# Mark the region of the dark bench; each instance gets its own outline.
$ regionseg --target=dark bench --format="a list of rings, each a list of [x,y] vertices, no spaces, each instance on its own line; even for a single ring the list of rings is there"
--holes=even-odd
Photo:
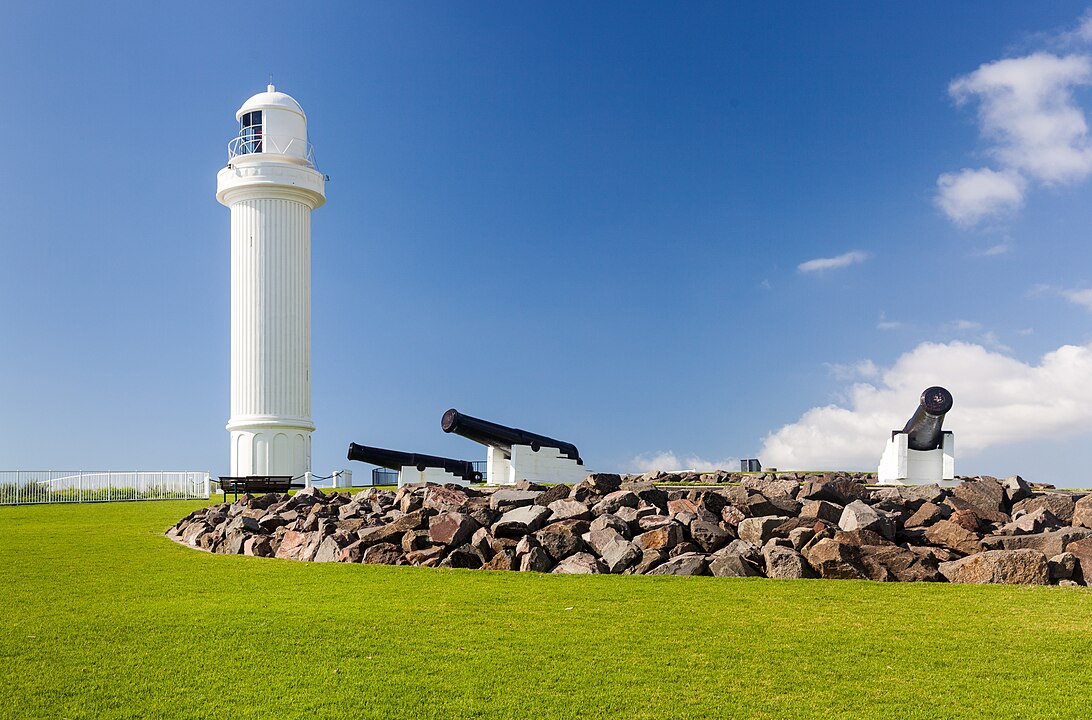
[[[262,494],[271,493],[283,494],[288,492],[292,485],[292,476],[256,475],[241,477],[219,476],[219,486],[225,496],[232,492],[236,501],[240,493]]]

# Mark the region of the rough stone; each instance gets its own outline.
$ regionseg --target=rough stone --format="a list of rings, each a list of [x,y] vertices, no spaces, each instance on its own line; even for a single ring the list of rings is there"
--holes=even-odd
[[[386,525],[364,529],[358,533],[361,541],[367,544],[387,543],[395,539],[399,540],[404,533],[411,530],[424,529],[429,517],[434,513],[428,509],[424,509],[404,514]]]
[[[589,526],[589,531],[593,532],[604,529],[612,529],[624,537],[629,538],[629,525],[624,520],[617,516],[612,514],[604,514],[592,521]]]
[[[895,535],[895,525],[888,514],[872,507],[860,500],[854,500],[845,507],[839,520],[839,528],[845,531],[862,530],[870,530],[892,540]]]
[[[447,556],[439,563],[439,567],[455,569],[476,569],[482,566],[483,562],[480,556],[470,544],[464,544],[450,550]]]
[[[979,511],[979,516],[992,522],[999,522],[994,517],[1005,514],[1005,493],[1002,484],[993,478],[982,477],[976,480],[966,480],[958,483],[952,491],[954,497],[964,501],[977,511]]]
[[[647,574],[648,571],[667,560],[668,556],[666,552],[658,550],[649,550],[643,552],[635,565],[632,566],[625,571],[626,574]]]
[[[593,513],[598,516],[606,514],[613,514],[623,507],[636,508],[638,504],[639,500],[638,496],[632,492],[624,490],[618,490],[608,494],[593,507]]]
[[[1092,581],[1092,538],[1082,538],[1068,543],[1066,551],[1077,559],[1077,565],[1073,574],[1073,579],[1086,584]]]
[[[829,523],[837,524],[841,516],[843,510],[843,506],[824,500],[815,500],[805,503],[802,507],[800,513],[800,518],[815,520],[822,520]]]
[[[1010,508],[1017,503],[1022,500],[1032,496],[1033,492],[1028,484],[1018,475],[1013,475],[1001,481],[1006,497],[1007,503]]]
[[[581,520],[564,520],[559,522],[554,522],[537,531],[535,537],[539,544],[547,553],[555,563],[565,557],[583,551],[586,546],[580,536],[588,532],[588,522]]]
[[[708,566],[712,575],[718,577],[752,577],[761,576],[760,570],[754,565],[746,560],[742,555],[729,553],[710,556]]]
[[[767,577],[779,579],[799,579],[812,576],[811,569],[804,557],[798,552],[789,548],[780,547],[775,545],[767,545],[763,550]]]
[[[425,564],[427,562],[434,561],[438,562],[443,556],[447,549],[445,546],[435,546],[413,551],[405,554],[405,558],[408,563],[416,566]]]
[[[1037,550],[1048,557],[1056,556],[1069,549],[1069,545],[1076,541],[1092,537],[1092,530],[1080,528],[1067,527],[1057,530],[1034,534],[1011,536],[993,536],[985,539],[983,543],[987,549],[1003,549],[1007,550],[1024,549],[1032,549]]]
[[[717,523],[700,519],[692,522],[689,529],[692,540],[704,553],[712,553],[719,549],[733,539],[729,532]]]
[[[536,505],[528,505],[508,511],[496,522],[492,528],[493,536],[502,536],[513,537],[528,533],[532,533],[544,526],[551,513],[548,508]]]
[[[1038,493],[1031,497],[1018,502],[1013,508],[1013,514],[1020,512],[1030,513],[1041,508],[1045,508],[1066,525],[1072,522],[1075,509],[1075,501],[1072,495],[1068,493],[1050,492]]]
[[[1028,549],[1017,550],[996,550],[986,551],[957,560],[940,564],[939,570],[950,582],[957,583],[988,584],[1017,584],[1044,585],[1049,583],[1049,572],[1047,558],[1041,551]]]
[[[561,574],[598,574],[603,573],[605,569],[601,562],[594,556],[589,553],[578,553],[567,558],[558,564],[553,568],[552,573]]]
[[[552,503],[556,501],[568,498],[572,488],[568,485],[564,484],[559,484],[548,488],[542,492],[535,500],[535,504],[548,507]]]
[[[600,555],[609,573],[622,573],[642,557],[642,551],[634,544],[625,540],[620,535],[604,546]]]
[[[686,553],[670,559],[645,573],[647,575],[696,576],[706,574],[708,566],[708,557],[699,553]]]
[[[667,552],[683,541],[682,527],[675,523],[671,523],[659,528],[645,532],[635,537],[633,541],[643,553],[652,550]]]
[[[965,554],[977,553],[981,548],[981,543],[978,535],[967,530],[963,527],[949,520],[942,520],[926,529],[924,536],[928,542]]]
[[[571,519],[580,520],[591,520],[593,516],[591,509],[584,503],[566,498],[554,501],[549,503],[548,507],[552,514],[552,518],[558,520],[567,520]]]
[[[422,500],[423,507],[438,512],[458,511],[466,502],[469,496],[465,490],[449,486],[430,486],[425,488]]]
[[[1048,509],[1041,507],[1034,511],[1022,514],[1011,522],[1002,527],[999,531],[1000,534],[1009,535],[1018,535],[1035,534],[1059,528],[1063,524]]]
[[[435,516],[429,519],[428,536],[430,543],[454,547],[462,545],[470,539],[475,531],[479,529],[479,524],[468,515],[458,512],[449,511]]]
[[[538,572],[549,572],[553,566],[553,564],[546,551],[537,546],[532,548],[520,558],[519,570],[525,572],[529,571]]]
[[[768,515],[770,516],[749,517],[740,522],[737,528],[739,538],[760,547],[773,537],[775,529],[790,518],[777,515]]]
[[[1075,502],[1074,510],[1071,521],[1072,525],[1079,526],[1092,529],[1092,493],[1082,497]]]
[[[805,556],[808,563],[822,579],[865,579],[865,574],[857,565],[860,553],[859,548],[841,543],[833,539],[827,538],[819,541],[808,548]]]
[[[860,564],[869,579],[883,581],[916,582],[939,582],[944,580],[937,567],[935,561],[926,556],[920,555],[908,549],[893,545],[869,545],[860,547]]]
[[[366,564],[376,564],[395,565],[404,564],[405,560],[405,556],[399,546],[388,542],[384,542],[368,547],[365,551],[362,558],[362,562]]]
[[[502,488],[493,492],[489,499],[489,507],[494,510],[505,512],[514,508],[535,504],[536,501],[541,494],[541,491],[510,489],[512,488]]]
[[[940,521],[948,518],[952,511],[948,506],[939,505],[931,501],[926,501],[920,505],[916,511],[908,518],[904,522],[904,527],[911,528],[928,527]]]
[[[488,570],[499,570],[510,571],[517,570],[518,566],[515,560],[515,555],[512,550],[502,549],[495,553],[490,560],[483,565],[483,569]]]
[[[1066,579],[1072,579],[1077,571],[1079,561],[1073,553],[1069,552],[1065,552],[1061,554],[1053,557],[1048,560],[1048,567],[1049,577],[1051,581],[1056,581]]]
[[[243,547],[243,554],[248,556],[263,557],[273,557],[275,553],[268,537],[258,536],[247,539]]]

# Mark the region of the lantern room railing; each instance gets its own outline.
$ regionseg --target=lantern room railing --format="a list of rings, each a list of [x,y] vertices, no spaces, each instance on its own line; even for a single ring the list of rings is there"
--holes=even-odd
[[[256,135],[252,133],[245,134],[241,133],[228,143],[228,157],[229,161],[241,155],[267,153],[299,156],[297,148],[305,148],[304,156],[308,165],[313,168],[315,166],[313,144],[301,138],[290,138],[287,143],[278,143],[275,138],[268,135]]]

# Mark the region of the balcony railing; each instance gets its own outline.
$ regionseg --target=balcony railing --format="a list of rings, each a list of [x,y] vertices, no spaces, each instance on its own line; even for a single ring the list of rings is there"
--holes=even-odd
[[[287,143],[278,143],[274,137],[240,133],[228,143],[228,156],[229,162],[236,157],[243,155],[265,153],[272,153],[297,156],[297,148],[305,147],[304,156],[309,167],[315,167],[313,144],[301,138],[290,138]]]

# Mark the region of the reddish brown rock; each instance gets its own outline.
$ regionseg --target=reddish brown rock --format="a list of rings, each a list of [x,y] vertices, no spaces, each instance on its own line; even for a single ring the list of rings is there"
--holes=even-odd
[[[368,547],[363,556],[362,562],[366,564],[374,564],[397,565],[405,563],[405,556],[399,546],[392,543],[384,542]]]
[[[978,536],[959,525],[948,520],[942,520],[925,530],[925,537],[929,543],[951,549],[964,554],[970,554],[977,553],[982,547]]]
[[[479,527],[478,523],[465,514],[458,512],[445,512],[429,519],[428,534],[428,539],[431,544],[440,544],[452,547],[461,545],[468,541],[473,534]]]
[[[1049,572],[1047,558],[1043,553],[1036,550],[1024,549],[1020,550],[995,550],[982,552],[959,560],[939,564],[939,570],[950,582],[957,583],[988,584],[1018,584],[1041,585],[1049,584]]]

